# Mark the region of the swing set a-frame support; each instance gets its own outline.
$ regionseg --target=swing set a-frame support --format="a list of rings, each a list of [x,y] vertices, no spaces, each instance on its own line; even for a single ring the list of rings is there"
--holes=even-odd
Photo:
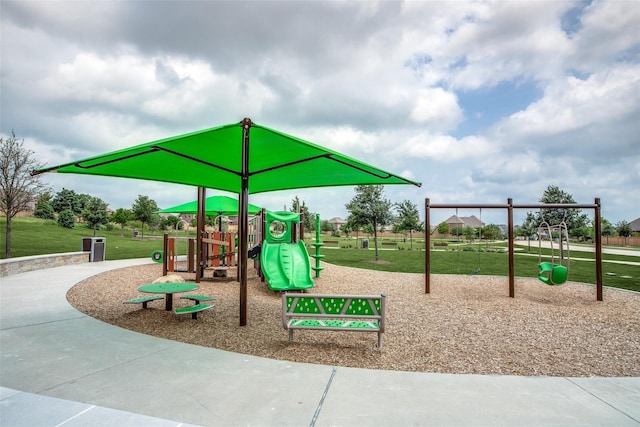
[[[425,202],[425,293],[430,293],[431,257],[431,224],[430,219],[431,209],[507,209],[508,219],[508,252],[509,274],[509,296],[515,298],[515,274],[514,251],[514,232],[513,209],[593,209],[594,215],[596,278],[596,301],[603,301],[603,281],[602,258],[601,207],[600,198],[595,198],[594,204],[569,204],[565,203],[553,204],[513,204],[513,200],[509,197],[506,204],[431,204],[430,199],[426,197]]]

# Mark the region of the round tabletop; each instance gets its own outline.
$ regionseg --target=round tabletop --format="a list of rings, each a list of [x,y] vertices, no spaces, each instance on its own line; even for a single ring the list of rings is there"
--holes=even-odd
[[[170,282],[166,283],[154,283],[142,285],[137,289],[141,292],[150,293],[175,293],[186,292],[198,289],[198,285],[192,283],[178,282]]]

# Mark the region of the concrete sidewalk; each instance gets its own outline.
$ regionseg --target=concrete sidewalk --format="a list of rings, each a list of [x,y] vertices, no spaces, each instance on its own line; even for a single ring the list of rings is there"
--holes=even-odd
[[[0,425],[5,426],[108,426],[237,425],[270,426],[370,426],[440,425],[444,426],[525,425],[640,426],[640,378],[580,378],[459,375],[367,370],[279,361],[238,354],[151,337],[109,325],[84,315],[69,305],[65,298],[68,288],[85,278],[106,270],[150,262],[144,259],[81,264],[2,277],[0,290]]]

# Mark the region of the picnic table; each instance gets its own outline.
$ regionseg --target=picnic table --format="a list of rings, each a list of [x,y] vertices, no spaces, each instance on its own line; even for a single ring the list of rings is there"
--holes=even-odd
[[[138,291],[146,293],[165,294],[165,309],[170,312],[173,308],[173,294],[192,291],[198,289],[198,285],[192,283],[178,282],[170,282],[166,283],[154,283],[142,285],[138,287]]]

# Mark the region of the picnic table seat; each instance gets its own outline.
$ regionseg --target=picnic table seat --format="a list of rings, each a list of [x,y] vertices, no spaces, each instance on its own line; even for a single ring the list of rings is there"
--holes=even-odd
[[[141,303],[143,309],[147,309],[148,308],[147,304],[151,301],[162,299],[164,299],[164,295],[149,295],[145,296],[142,296],[130,299],[131,300],[124,301],[125,304],[137,304]]]
[[[186,299],[194,301],[194,305],[197,305],[205,301],[212,301],[214,297],[204,295],[192,294],[187,294],[180,296],[180,299]]]
[[[204,310],[209,309],[213,307],[213,304],[197,304],[195,305],[186,307],[176,308],[174,311],[175,314],[191,314],[192,319],[197,319],[197,313]]]

